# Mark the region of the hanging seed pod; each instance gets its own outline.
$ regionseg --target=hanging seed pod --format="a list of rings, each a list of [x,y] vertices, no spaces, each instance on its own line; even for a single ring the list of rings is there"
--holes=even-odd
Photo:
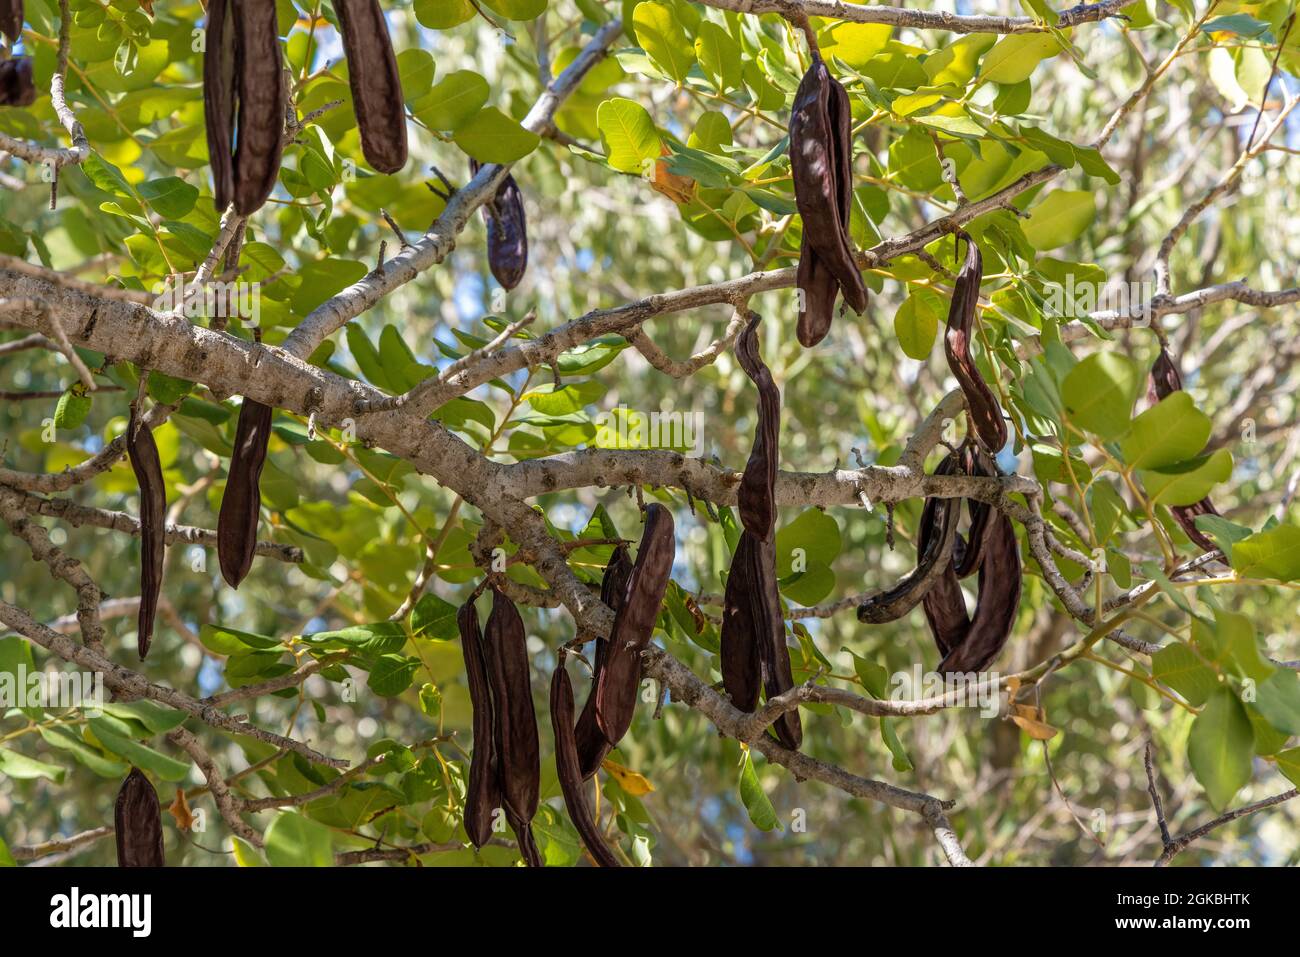
[[[261,502],[260,477],[265,463],[273,413],[272,408],[245,397],[240,412],[227,482],[218,517],[218,557],[223,577],[231,587],[236,589],[249,572],[255,553]]]
[[[513,178],[508,173],[491,200],[481,207],[487,228],[489,266],[493,275],[505,290],[512,290],[521,281],[526,270],[528,255],[526,218],[522,194]],[[470,165],[473,173],[477,174],[481,164],[471,158]]]
[[[481,847],[491,839],[493,813],[501,804],[500,782],[494,731],[494,705],[477,612],[472,599],[459,608],[457,618],[472,709],[473,752],[470,765],[464,814],[465,829],[474,847]]]
[[[1006,425],[996,397],[981,375],[970,352],[970,346],[982,278],[982,256],[977,245],[967,233],[959,233],[958,238],[966,242],[966,256],[956,281],[947,322],[945,350],[949,367],[964,392],[968,411],[978,439],[989,453],[996,454],[1005,446],[1007,439]]]
[[[405,165],[408,154],[405,109],[397,62],[384,16],[378,0],[338,0],[334,5],[338,18],[349,74],[349,80],[364,156],[373,168],[383,173],[395,173]]]
[[[584,779],[594,775],[613,746],[602,734],[596,720],[596,688],[608,653],[609,639],[597,637],[594,645],[592,686],[576,725],[575,732],[576,747]],[[618,615],[633,568],[626,544],[621,543],[616,546],[603,576],[601,591],[601,601]]]
[[[562,651],[552,677],[550,692],[550,713],[554,737],[556,769],[563,797],[571,819],[583,842],[598,865],[604,867],[616,867],[620,865],[593,819],[584,794],[585,775],[581,766],[574,728],[574,698]]]
[[[133,402],[127,427],[126,440],[127,453],[140,493],[140,527],[141,549],[140,602],[138,614],[138,652],[141,660],[145,659],[151,644],[163,575],[165,552],[166,490],[158,449],[150,428],[139,419],[137,407]]]
[[[25,107],[35,102],[37,92],[34,82],[32,60],[28,56],[0,60],[0,106]]]
[[[997,511],[990,522],[979,572],[979,586],[976,607],[965,635],[946,653],[939,666],[940,673],[982,672],[997,658],[1009,637],[1018,611],[1022,580],[1022,570],[1019,548],[1011,521],[1002,513]]]
[[[1175,392],[1182,390],[1182,381],[1178,366],[1163,345],[1151,369],[1148,386],[1148,404],[1153,405]],[[1171,513],[1190,540],[1204,551],[1216,550],[1218,546],[1195,526],[1195,518],[1200,515],[1220,515],[1208,496],[1190,506],[1170,506]]]
[[[967,498],[965,502],[970,521],[966,537],[957,544],[953,561],[953,569],[958,578],[964,578],[978,570],[982,560],[982,553],[993,508],[987,503]],[[974,443],[967,443],[961,448],[960,465],[960,474],[990,477],[1000,474],[995,462]]]
[[[924,505],[920,522],[924,532],[924,547],[918,542],[918,565],[889,589],[867,598],[858,608],[857,614],[860,622],[883,623],[899,619],[919,605],[948,567],[952,557],[961,505],[961,499],[941,499],[928,498]]]
[[[757,332],[762,318],[752,312],[736,344],[736,358],[759,392],[758,418],[753,445],[738,492],[738,502],[743,530],[732,560],[724,596],[724,609],[720,640],[720,656],[724,687],[736,708],[750,713],[758,707],[760,685],[769,700],[794,686],[776,572],[775,543],[776,509],[775,496],[780,434],[780,394],[759,352]],[[773,731],[783,746],[796,751],[802,742],[801,721],[797,712],[787,712],[774,723]]]
[[[12,44],[17,42],[21,36],[24,17],[24,0],[0,0],[0,31]]]
[[[946,655],[963,640],[970,623],[959,578],[954,567],[967,547],[959,533],[954,535],[952,558],[939,573],[922,599],[922,608],[941,655]],[[958,474],[961,470],[962,452],[950,452],[936,469],[934,474]],[[929,550],[937,530],[934,525],[922,522],[916,547],[923,553]],[[957,523],[954,515],[953,526],[955,531]]]
[[[646,507],[646,521],[637,556],[611,630],[609,645],[595,686],[597,727],[610,745],[617,745],[629,728],[635,711],[642,667],[641,654],[649,643],[667,587],[675,555],[675,530],[671,513],[660,504],[651,504]]]
[[[208,3],[204,63],[204,103],[209,156],[213,170],[215,207],[222,212],[233,201],[237,213],[248,217],[263,205],[276,184],[281,160],[285,102],[282,56],[279,40],[276,4],[253,0],[212,0]]]
[[[856,264],[853,246],[848,230],[852,199],[852,178],[851,111],[846,91],[832,75],[817,53],[797,89],[790,120],[790,161],[796,204],[803,222],[803,236],[797,282],[803,298],[797,333],[800,342],[807,347],[817,344],[830,329],[835,292],[831,280],[856,312],[864,312],[868,301],[866,288]]]
[[[139,769],[132,767],[116,798],[114,820],[118,867],[165,867],[165,860],[161,808],[154,787]]]
[[[485,656],[494,705],[494,736],[503,805],[507,818],[519,841],[520,849],[530,866],[540,866],[541,860],[532,838],[531,821],[538,807],[540,787],[540,752],[536,718],[532,697],[525,627],[514,604],[494,587],[492,609],[487,622],[484,646]]]

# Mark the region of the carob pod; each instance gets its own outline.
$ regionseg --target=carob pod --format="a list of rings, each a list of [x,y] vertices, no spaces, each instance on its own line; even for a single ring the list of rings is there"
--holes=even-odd
[[[471,757],[464,813],[465,830],[475,847],[481,847],[491,839],[493,813],[501,804],[500,782],[495,740],[493,699],[477,612],[472,598],[458,609],[457,621],[465,664],[472,711],[473,752]]]
[[[622,598],[611,629],[609,643],[594,689],[596,722],[601,734],[612,745],[617,745],[628,731],[635,711],[642,668],[641,654],[649,644],[667,587],[675,555],[675,529],[671,512],[660,504],[652,503],[646,507],[646,520],[636,559],[622,594]]]
[[[24,17],[24,0],[0,0],[0,33],[7,37],[11,44],[16,43],[21,36]]]
[[[760,685],[769,700],[794,686],[776,573],[775,544],[776,509],[775,494],[780,428],[780,393],[759,353],[757,331],[762,318],[752,311],[735,347],[738,361],[759,392],[758,420],[751,452],[738,492],[738,505],[743,529],[731,565],[724,596],[724,609],[720,640],[720,655],[724,686],[734,706],[749,713],[757,709]],[[776,737],[783,746],[796,751],[802,742],[801,720],[796,710],[783,715],[772,725]]]
[[[1183,390],[1179,369],[1163,344],[1159,354],[1151,369],[1148,387],[1148,401],[1152,406],[1174,392]],[[1175,519],[1194,544],[1206,551],[1216,550],[1218,546],[1195,526],[1195,518],[1200,515],[1220,515],[1208,496],[1198,502],[1185,506],[1171,506],[1170,511]]]
[[[132,767],[116,798],[114,814],[114,825],[118,867],[163,867],[166,863],[165,858],[161,809],[155,789],[139,769]]]
[[[249,216],[262,206],[275,186],[280,166],[285,112],[285,95],[276,6],[263,0],[213,0],[208,4],[204,64],[205,120],[210,160],[213,169],[215,207],[222,212],[233,201],[237,214]]]
[[[1020,551],[1011,522],[1004,513],[998,511],[992,516],[979,568],[979,585],[976,607],[964,636],[946,653],[939,666],[940,673],[983,672],[998,656],[1009,637],[1018,611],[1022,580]]]
[[[138,615],[138,652],[141,660],[145,659],[151,644],[163,576],[165,552],[166,492],[157,445],[150,429],[139,417],[137,407],[133,402],[126,432],[126,450],[140,493],[140,527],[141,549],[140,600]]]
[[[236,589],[249,572],[255,553],[261,504],[260,478],[265,462],[271,429],[273,411],[271,407],[245,397],[240,411],[230,466],[218,518],[218,556],[223,578]]]
[[[349,74],[349,80],[364,156],[373,168],[383,173],[395,173],[406,164],[408,153],[405,108],[397,62],[384,16],[378,0],[335,0],[334,7],[338,18]]]
[[[918,565],[889,589],[868,597],[858,606],[857,615],[860,622],[883,623],[897,620],[907,614],[920,603],[943,574],[952,559],[961,505],[961,499],[941,499],[927,498],[922,511],[920,527],[925,530],[923,538],[918,538]]]
[[[976,437],[989,453],[996,454],[1006,445],[1007,429],[998,400],[978,370],[970,350],[982,276],[982,256],[977,245],[968,234],[961,232],[956,237],[966,242],[966,255],[956,281],[947,322],[945,338],[945,351],[949,367],[964,393],[968,412],[975,429]]]
[[[828,333],[831,324],[836,287],[856,313],[867,309],[867,290],[857,266],[849,231],[852,191],[851,111],[846,90],[831,74],[817,52],[796,92],[789,126],[791,168],[796,204],[802,219],[803,230],[797,284],[804,297],[796,334],[805,347],[815,345]]]
[[[28,57],[17,57],[0,61],[0,106],[25,107],[35,102],[37,92],[34,82],[32,60]]]
[[[952,564],[933,582],[922,603],[931,632],[942,657],[939,668],[942,673],[981,672],[996,659],[1009,637],[1018,611],[1022,580],[1022,570],[1019,549],[1011,522],[1003,513],[990,507],[977,528],[974,524],[970,533],[978,540],[964,543],[959,534],[954,539]],[[979,572],[978,593],[974,615],[968,615],[958,573],[963,554],[975,554],[973,569]],[[971,463],[979,461],[979,453],[972,455],[968,445],[946,456],[935,474],[970,474]],[[925,552],[932,544],[935,527],[922,524],[917,548]]]
[[[576,747],[584,779],[594,775],[613,746],[602,734],[596,720],[596,689],[608,652],[609,643],[607,638],[597,636],[593,656],[592,685],[575,729]],[[626,544],[620,543],[615,548],[602,579],[601,601],[617,614],[621,606],[633,567]]]
[[[521,852],[529,866],[543,866],[543,861],[533,840],[531,822],[539,804],[540,782],[540,752],[537,725],[532,695],[524,624],[514,604],[498,590],[493,587],[493,602],[485,633],[485,656],[493,700],[493,730],[502,799],[506,817],[516,835]]]
[[[593,818],[584,793],[586,775],[582,768],[575,733],[573,692],[565,663],[565,656],[561,651],[552,678],[550,690],[550,714],[554,737],[556,770],[563,797],[571,819],[583,842],[598,865],[604,867],[619,867],[619,862],[610,849]]]
[[[953,560],[953,569],[958,578],[964,578],[978,570],[982,559],[982,553],[993,508],[987,503],[967,498],[965,505],[970,518],[970,523],[965,538],[958,541]],[[991,477],[998,476],[1000,472],[995,462],[974,443],[967,443],[961,448],[960,471],[964,475]]]
[[[522,194],[512,176],[507,174],[491,200],[481,207],[487,228],[488,265],[493,275],[506,291],[515,288],[522,279],[527,267],[528,253],[526,217]],[[474,174],[478,172],[480,164],[471,158],[470,165]]]

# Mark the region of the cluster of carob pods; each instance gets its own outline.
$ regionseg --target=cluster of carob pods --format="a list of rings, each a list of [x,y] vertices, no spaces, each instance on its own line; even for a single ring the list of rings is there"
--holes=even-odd
[[[666,590],[675,557],[674,522],[667,508],[651,503],[635,562],[623,543],[616,546],[603,576],[600,599],[615,613],[609,637],[596,637],[589,696],[578,714],[562,648],[550,683],[550,712],[558,781],[574,826],[597,865],[620,866],[586,803],[586,785],[628,731],[637,703],[642,664]],[[1011,523],[1003,512],[984,501],[926,498],[917,539],[917,567],[892,587],[867,599],[857,609],[861,622],[894,622],[920,604],[940,652],[942,672],[981,672],[997,658],[1014,625],[1022,583],[1021,555]],[[525,629],[516,606],[494,582],[486,630],[480,628],[475,602],[486,582],[460,607],[457,618],[473,711],[473,746],[464,815],[466,833],[477,848],[491,840],[500,810],[529,866],[544,864],[530,827],[540,800],[540,752]],[[746,712],[794,687],[777,576],[775,544],[781,397],[757,347],[761,317],[751,312],[736,343],[736,358],[758,393],[758,422],[737,497],[742,529],[726,582],[720,649],[723,685],[734,706]],[[278,175],[284,128],[284,92],[274,4],[243,0],[210,0],[204,77],[206,116],[217,207],[247,216],[266,202]],[[790,125],[792,179],[803,228],[797,285],[801,295],[796,337],[805,348],[818,344],[830,330],[837,295],[858,313],[867,307],[867,294],[848,229],[852,201],[851,120],[847,93],[816,52],[796,93]],[[394,172],[405,165],[407,150],[400,82],[385,22],[377,0],[342,0],[336,3],[364,156],[377,171]],[[994,457],[1008,441],[999,401],[976,367],[970,349],[982,276],[982,255],[969,234],[955,233],[965,247],[945,331],[948,366],[963,390],[972,427],[965,441],[942,460],[935,474],[995,476],[1001,474]],[[273,408],[246,398],[241,407],[227,485],[218,519],[218,555],[224,580],[236,588],[252,567],[260,508],[260,478],[272,424]],[[162,580],[166,501],[157,445],[134,402],[126,436],[127,453],[139,485],[142,548],[138,651],[143,660],[149,648]],[[118,859],[121,866],[163,865],[161,810],[153,786],[133,767],[118,796],[115,813]],[[527,264],[526,222],[519,186],[508,175],[484,209],[491,271],[506,290],[518,285]],[[29,59],[0,61],[0,105],[27,105],[34,97]],[[1151,371],[1149,398],[1154,403],[1182,387],[1178,370],[1164,347]],[[1197,514],[1217,514],[1209,499],[1173,510],[1174,517],[1198,546],[1214,547],[1193,524]],[[793,710],[778,716],[770,731],[782,746],[796,751],[803,741],[799,714]],[[14,40],[21,28],[22,0],[0,0],[0,31]],[[976,609],[968,614],[960,581],[978,572]],[[959,529],[963,504],[967,514],[966,534]]]

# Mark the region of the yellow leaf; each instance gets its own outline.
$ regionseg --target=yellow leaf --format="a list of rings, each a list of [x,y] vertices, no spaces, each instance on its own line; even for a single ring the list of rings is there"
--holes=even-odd
[[[696,184],[693,179],[670,172],[667,164],[662,159],[656,162],[653,176],[649,180],[651,186],[657,191],[666,196],[679,205],[684,205],[691,202],[695,194]],[[661,146],[661,155],[670,156],[670,151],[665,147]]]
[[[1045,722],[1045,715],[1042,710],[1029,705],[1016,704],[1012,706],[1014,713],[1010,715],[1011,720],[1033,739],[1044,741],[1049,740],[1058,734],[1058,730]]]
[[[175,800],[168,808],[169,813],[174,817],[178,829],[186,833],[192,829],[194,818],[186,799],[183,789],[177,787]]]
[[[649,780],[639,773],[631,770],[606,758],[602,763],[602,767],[615,778],[624,791],[633,796],[639,797],[654,791],[654,787]]]

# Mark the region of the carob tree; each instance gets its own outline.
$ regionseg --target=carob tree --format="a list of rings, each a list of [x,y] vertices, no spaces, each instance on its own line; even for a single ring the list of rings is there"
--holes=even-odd
[[[1260,261],[1300,182],[1290,152],[1272,149],[1297,104],[1265,77],[1300,67],[1284,4],[1223,18],[1172,7],[1159,22],[1130,5],[1120,32],[1097,29],[1113,3],[1008,18],[851,4],[810,20],[801,2],[628,3],[623,23],[600,5],[304,3],[215,0],[199,5],[0,4],[0,413],[7,418],[0,474],[0,680],[56,662],[104,678],[103,714],[21,703],[0,730],[0,862],[71,851],[130,866],[212,863],[198,842],[165,840],[157,788],[198,784],[217,814],[206,841],[241,863],[670,863],[1096,860],[1071,818],[1023,820],[1058,788],[1072,809],[1130,807],[1147,796],[1130,729],[1150,729],[1166,772],[1196,777],[1179,815],[1261,810],[1241,793],[1284,794],[1298,773],[1293,585],[1300,577],[1293,460],[1296,288],[1273,288]],[[1107,860],[1169,859],[1188,845],[1109,815]],[[504,55],[467,22],[521,16]],[[1189,135],[1147,136],[1141,119],[1176,107]],[[915,815],[935,840],[915,842],[877,804]],[[993,725],[962,709],[973,688],[997,706]],[[199,295],[179,309],[155,293],[181,279]],[[1195,128],[1243,111],[1248,121],[1198,141]],[[1118,301],[1102,282],[1121,275],[1138,286]],[[453,191],[437,168],[477,174]],[[1179,354],[1205,410],[1181,388]],[[1051,766],[1019,736],[1052,743]],[[913,669],[936,683],[906,690]]]

